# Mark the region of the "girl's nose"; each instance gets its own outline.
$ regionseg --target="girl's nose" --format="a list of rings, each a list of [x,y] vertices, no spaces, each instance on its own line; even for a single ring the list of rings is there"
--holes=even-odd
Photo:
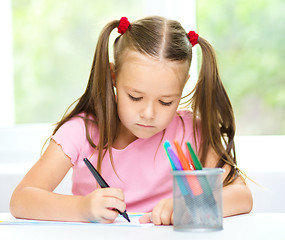
[[[143,106],[143,107],[140,114],[141,118],[149,119],[153,119],[155,114],[155,110],[154,105],[153,103],[148,103],[147,105]]]

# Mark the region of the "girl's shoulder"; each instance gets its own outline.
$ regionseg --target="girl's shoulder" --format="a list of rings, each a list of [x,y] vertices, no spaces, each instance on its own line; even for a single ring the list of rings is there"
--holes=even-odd
[[[194,117],[192,112],[190,110],[184,109],[182,110],[178,110],[176,113],[176,117],[175,115],[174,122],[175,120],[176,124],[180,124],[189,126],[191,125],[192,127],[193,121],[193,117]],[[197,121],[198,121],[197,117],[196,120]]]
[[[93,117],[88,116],[84,113],[79,113],[81,114],[76,115],[67,121],[62,125],[60,127],[53,136],[52,138],[54,139],[59,138],[66,141],[70,141],[73,139],[75,139],[80,142],[84,141],[86,138],[86,129],[88,129],[89,134],[93,133],[93,136],[97,131],[98,129]]]
[[[193,117],[194,117],[193,113],[189,110],[186,109],[184,110],[185,109],[177,111],[177,112],[173,119],[173,120],[166,130],[166,134],[170,136],[169,138],[183,139],[183,138],[187,140],[191,138],[191,142],[194,135],[193,122]],[[200,123],[199,125],[200,120],[196,117],[196,123],[195,130],[199,137],[200,129]]]
[[[88,129],[90,137],[96,137],[97,129],[93,119],[85,115],[87,114],[78,114],[67,121],[62,125],[59,128],[51,138],[59,145],[61,146],[64,153],[71,159],[72,163],[74,163],[78,157],[81,151],[89,147],[88,141],[86,137],[86,129]],[[86,123],[90,122],[87,126],[86,128]]]
[[[58,130],[60,132],[64,134],[73,135],[81,135],[83,132],[84,136],[86,132],[86,123],[87,121],[90,129],[91,125],[93,129],[96,125],[94,122],[94,118],[88,116],[84,113],[79,113],[81,114],[76,115],[64,123]]]
[[[178,110],[176,114],[178,116],[176,117],[181,117],[183,119],[193,120],[193,114],[190,110],[186,109],[181,109],[183,110]]]
[[[80,113],[74,116],[63,124],[62,126],[65,126],[70,128],[75,127],[84,127],[84,129],[87,122],[87,125],[93,128],[96,127],[96,124],[93,116],[88,115],[85,113]],[[71,131],[77,129],[70,129]]]
[[[172,121],[167,128],[168,130],[171,129],[175,129],[175,131],[179,129],[184,129],[185,131],[185,125],[187,126],[192,125],[193,121],[193,115],[191,111],[189,110],[180,110],[176,112],[175,116],[174,116]]]
[[[187,109],[185,109],[177,111],[176,118],[182,119],[182,120],[192,124],[193,122],[194,116],[193,112]],[[200,126],[201,120],[199,116],[197,116],[195,118],[195,122],[196,122],[198,129]]]

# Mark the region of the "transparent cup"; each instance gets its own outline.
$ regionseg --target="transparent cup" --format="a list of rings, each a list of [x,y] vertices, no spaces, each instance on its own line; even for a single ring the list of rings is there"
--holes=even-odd
[[[223,187],[222,180],[223,169],[219,168],[204,168],[203,170],[187,171],[172,171],[173,179],[174,228],[175,231],[214,231],[223,229],[223,214],[222,191]]]

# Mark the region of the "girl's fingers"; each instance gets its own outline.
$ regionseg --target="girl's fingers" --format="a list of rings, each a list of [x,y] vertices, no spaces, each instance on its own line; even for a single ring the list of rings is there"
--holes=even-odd
[[[115,222],[113,221],[117,218],[118,214],[118,211],[117,211],[113,209],[105,209],[102,214],[101,219],[101,221],[99,222],[106,223],[110,223]]]
[[[124,201],[124,195],[121,189],[109,188],[100,188],[102,189],[97,189],[90,194],[85,197],[86,201],[83,205],[88,207],[85,207],[84,212],[86,212],[85,217],[90,221],[98,221],[104,223],[108,223],[113,222],[118,215],[118,210],[122,212],[126,210],[126,205]]]
[[[111,188],[102,188],[94,191],[100,191],[101,199],[101,204],[102,204],[104,208],[115,209],[117,209],[122,212],[125,211],[126,207],[126,205],[124,201],[124,195],[122,190],[121,189]]]
[[[144,215],[139,218],[139,222],[142,224],[151,223],[152,222],[151,213],[148,213]]]
[[[165,208],[164,208],[162,212],[161,213],[160,220],[161,218],[160,222],[161,220],[162,225],[169,225],[171,224],[171,220],[172,212]]]
[[[163,207],[163,203],[161,200],[153,209],[152,214],[151,212],[152,222],[156,225],[161,225],[162,223],[161,218],[161,214]]]
[[[113,188],[101,188],[100,190],[102,194],[102,196],[107,197],[115,197],[123,201],[125,200],[123,192],[121,189]]]
[[[105,208],[110,209],[116,209],[122,212],[124,212],[126,208],[126,206],[125,202],[119,199],[112,197],[105,197],[104,199],[104,203],[103,203]]]
[[[173,224],[173,200],[171,199],[163,199],[155,206],[152,212],[152,220],[155,225],[168,225]]]

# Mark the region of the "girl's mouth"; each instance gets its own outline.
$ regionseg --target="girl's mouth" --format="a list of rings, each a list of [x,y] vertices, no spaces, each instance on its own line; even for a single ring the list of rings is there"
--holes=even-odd
[[[144,128],[153,128],[155,127],[151,125],[137,124],[137,126]]]

